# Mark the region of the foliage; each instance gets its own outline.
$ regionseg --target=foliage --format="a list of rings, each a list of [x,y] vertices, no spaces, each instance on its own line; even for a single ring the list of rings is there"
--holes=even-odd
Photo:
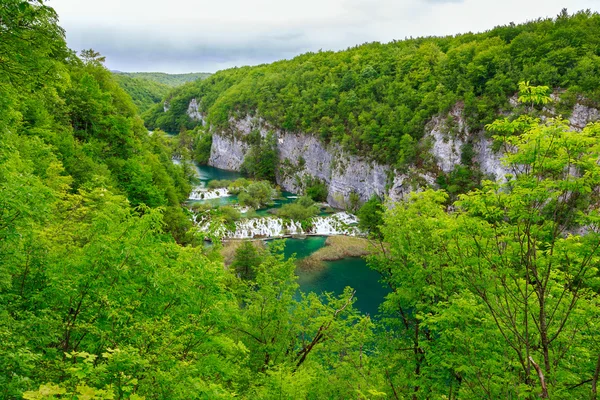
[[[571,131],[565,121],[525,117],[488,124],[490,133],[506,152],[505,164],[513,173],[502,182],[486,182],[451,203],[446,192],[425,190],[383,212],[381,251],[368,260],[390,288],[379,321],[359,314],[352,306],[357,293],[347,287],[341,295],[299,294],[294,259],[286,259],[277,243],[257,255],[244,244],[238,255],[236,268],[224,269],[218,244],[207,249],[188,239],[189,216],[181,206],[189,190],[187,163],[173,165],[173,154],[184,155],[194,137],[185,131],[177,144],[158,131],[149,136],[136,115],[134,103],[102,65],[102,56],[90,49],[79,58],[67,48],[55,12],[40,1],[5,0],[0,8],[0,310],[0,396],[4,398],[117,398],[121,399],[260,398],[475,398],[596,398],[599,373],[599,250],[600,125],[591,125],[579,132]],[[315,62],[329,58],[320,53],[278,63],[284,77],[288,63],[300,71],[294,98],[313,96],[309,112],[278,99],[289,113],[270,114],[266,103],[249,104],[272,120],[280,118],[293,129],[298,114],[311,126],[324,126],[323,138],[365,133],[359,129],[336,133],[337,96],[343,90],[346,106],[361,103],[360,126],[376,134],[378,125],[367,113],[386,102],[367,102],[370,97],[385,99],[386,78],[394,72],[410,78],[411,85],[395,84],[390,96],[417,96],[397,111],[399,123],[415,120],[411,130],[427,115],[418,97],[432,84],[457,82],[480,97],[465,100],[467,109],[485,114],[487,101],[524,70],[560,81],[565,76],[580,77],[579,87],[597,96],[595,54],[578,54],[596,40],[596,15],[580,14],[516,26],[500,27],[484,34],[391,43],[395,55],[376,63],[373,55],[347,60],[348,69],[337,75],[338,64],[327,65],[332,77],[323,79]],[[212,118],[227,118],[248,91],[276,97],[286,87],[273,76],[250,76],[265,66],[228,71],[208,79],[216,86],[200,98],[213,108]],[[234,181],[242,200],[266,204],[277,194],[268,182]],[[377,227],[382,205],[371,199],[365,221]],[[228,77],[247,73],[260,88],[244,88]],[[368,45],[337,54],[343,57],[386,46]],[[230,99],[207,98],[218,91]],[[310,200],[302,198],[296,204],[310,208]],[[405,52],[420,52],[422,58],[407,57]],[[172,98],[173,109],[186,103]],[[466,147],[463,164],[472,160]],[[236,217],[230,208],[223,213]]]
[[[313,200],[310,197],[306,196],[300,198],[296,201],[292,203],[284,204],[283,206],[276,210],[276,215],[283,218],[286,218],[297,221],[306,221],[315,216],[319,214],[319,208],[315,205]]]
[[[232,181],[224,179],[225,180],[212,179],[207,185],[209,189],[226,188],[228,188],[232,183]]]
[[[236,272],[236,273],[241,279],[252,280],[256,278],[256,271],[263,259],[263,255],[259,249],[250,241],[244,241],[242,245],[236,249],[234,259],[231,266]]]
[[[169,87],[173,87],[180,86],[187,83],[208,78],[212,73],[196,73],[174,74],[170,74],[158,72],[128,72],[114,71],[114,75],[124,76],[139,80],[145,80],[153,82]]]
[[[384,254],[372,257],[371,262],[393,291],[382,305],[391,327],[383,343],[393,355],[390,386],[411,388],[418,398],[448,396],[471,398],[495,397],[510,398],[578,398],[595,397],[598,363],[597,333],[591,333],[598,317],[597,259],[600,240],[598,236],[597,190],[600,185],[599,144],[600,125],[590,125],[581,132],[572,132],[564,120],[531,123],[521,135],[495,138],[507,142],[505,164],[515,173],[504,182],[484,182],[482,188],[460,196],[449,213],[446,209],[447,196],[444,192],[424,191],[385,213],[382,233],[389,247]],[[511,121],[496,122],[495,129]],[[392,353],[399,347],[407,350]]]
[[[365,232],[369,233],[369,235],[375,238],[381,239],[381,234],[380,227],[383,223],[384,206],[380,198],[376,196],[373,196],[361,206],[357,213],[359,220],[359,229]]]
[[[225,223],[230,224],[240,219],[241,215],[240,211],[237,209],[231,206],[221,206],[218,210]]]
[[[193,160],[199,164],[204,165],[208,164],[211,152],[212,142],[212,134],[198,130],[195,138],[193,144]]]
[[[238,198],[239,204],[243,206],[249,206],[255,209],[259,209],[272,202],[272,201],[277,195],[277,191],[273,188],[269,182],[265,181],[251,182],[245,189],[239,193]]]
[[[522,103],[530,104],[531,106],[536,105],[545,105],[551,102],[552,100],[550,96],[550,88],[547,86],[532,86],[529,81],[525,82],[519,82],[519,92],[518,101]]]
[[[480,183],[483,175],[477,168],[463,165],[456,165],[452,171],[447,174],[440,174],[436,181],[440,188],[446,191],[450,194],[449,200],[453,201],[457,199],[458,195],[463,194],[480,187]]]
[[[241,168],[241,172],[255,179],[264,180],[275,182],[275,173],[278,162],[276,140],[274,134],[270,133],[264,138],[258,136],[255,141],[251,144],[250,149],[246,155]]]
[[[185,113],[191,98],[197,99],[211,126],[227,130],[231,118],[260,117],[271,126],[284,131],[311,133],[324,141],[340,144],[345,151],[372,159],[402,169],[412,162],[420,166],[427,157],[426,150],[417,146],[424,133],[424,127],[433,116],[446,112],[456,104],[462,104],[469,130],[475,131],[494,121],[500,112],[512,109],[509,100],[519,89],[519,82],[530,81],[529,87],[543,88],[534,85],[546,85],[550,88],[561,88],[564,100],[582,96],[593,105],[600,103],[600,57],[594,49],[600,44],[600,15],[586,10],[572,15],[562,13],[554,19],[540,19],[517,25],[499,26],[482,33],[420,38],[392,42],[387,44],[369,43],[338,52],[322,51],[304,54],[291,59],[260,66],[237,68],[221,71],[204,80],[173,92],[168,96],[172,108],[166,112],[158,105],[147,114],[145,121],[149,127],[157,126],[173,131],[190,122]],[[544,90],[540,99],[545,99],[548,93]]]
[[[323,202],[327,201],[328,193],[328,189],[325,182],[319,179],[310,176],[305,183],[305,195],[315,201],[319,202]]]
[[[114,74],[116,80],[122,89],[130,95],[139,112],[142,113],[146,111],[154,105],[162,101],[169,91],[169,86],[151,80],[140,78],[136,78],[123,74]]]

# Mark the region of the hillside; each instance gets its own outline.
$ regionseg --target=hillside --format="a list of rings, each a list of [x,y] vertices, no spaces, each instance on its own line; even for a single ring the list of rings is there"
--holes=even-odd
[[[131,97],[105,67],[103,56],[91,49],[77,53],[68,48],[55,11],[42,0],[2,0],[0,18],[0,399],[92,399],[169,400],[208,399],[596,399],[600,370],[600,123],[589,123],[599,118],[600,15],[584,13],[500,28],[481,34],[364,45],[342,52],[308,54],[269,65],[232,69],[177,87],[146,113],[148,126],[180,133],[175,138],[146,128]],[[326,251],[328,259],[343,251],[369,255],[362,272],[373,273],[378,299],[369,312],[360,312],[357,300],[366,293],[342,284],[349,264],[338,264],[335,293],[301,289],[295,250],[316,238],[277,239],[261,230],[266,222],[281,226],[280,232],[361,235],[363,240],[334,240]],[[243,170],[251,178],[213,168],[210,179],[191,163],[190,153],[214,165]],[[343,212],[333,231],[324,199],[346,206],[361,219]],[[246,226],[243,237],[258,240],[223,243],[220,233],[240,223]],[[491,166],[512,175],[481,182],[475,173]],[[268,179],[307,192],[310,198],[280,191]],[[315,282],[334,270],[316,264]],[[141,99],[151,95],[135,83],[128,88]],[[436,183],[445,190],[433,190],[435,175],[456,180]],[[372,194],[398,194],[387,204]],[[571,121],[550,116],[569,112]],[[406,182],[421,183],[416,192]],[[451,183],[465,193],[459,198]],[[190,202],[193,184],[197,202]]]
[[[556,18],[538,20],[519,25],[500,26],[483,33],[395,41],[387,44],[371,43],[338,52],[307,53],[293,59],[255,67],[236,68],[219,72],[207,79],[173,91],[167,97],[168,111],[161,105],[155,106],[145,120],[148,127],[177,133],[181,127],[191,128],[199,123],[185,115],[190,101],[195,98],[205,119],[212,127],[226,129],[230,118],[244,119],[246,115],[259,117],[276,129],[313,134],[325,143],[338,143],[350,154],[365,156],[384,164],[400,168],[412,163],[421,164],[428,158],[417,144],[425,132],[425,126],[436,115],[447,113],[457,104],[463,105],[465,119],[470,130],[477,130],[491,122],[504,110],[510,107],[509,99],[516,93],[518,81],[529,81],[534,85],[544,85],[561,90],[559,113],[568,114],[578,96],[584,96],[589,105],[597,105],[600,100],[600,58],[597,49],[600,44],[600,17],[597,13],[581,12],[571,16],[564,12]]]
[[[176,87],[189,82],[205,79],[212,75],[211,73],[194,73],[172,74],[157,72],[123,72],[119,71],[114,74],[127,76],[133,78],[137,78],[149,80],[171,87]]]
[[[133,77],[129,75],[119,73],[114,75],[115,79],[121,87],[132,99],[140,114],[144,112],[156,104],[162,101],[171,88],[167,85],[153,80],[137,77]]]

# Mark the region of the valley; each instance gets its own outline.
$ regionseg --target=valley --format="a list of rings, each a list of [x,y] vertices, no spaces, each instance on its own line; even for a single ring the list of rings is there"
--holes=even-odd
[[[512,3],[452,1],[404,2],[240,2],[145,1],[1,0],[0,9],[0,400],[372,399],[451,400],[508,399],[598,399],[600,369],[600,14],[573,0],[582,11],[554,10],[555,2]],[[171,73],[119,73],[164,70]]]

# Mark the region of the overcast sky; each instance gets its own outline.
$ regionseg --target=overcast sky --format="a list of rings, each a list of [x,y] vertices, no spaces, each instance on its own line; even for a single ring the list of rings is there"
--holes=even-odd
[[[600,10],[600,0],[294,0],[82,0],[49,0],[47,4],[55,8],[59,15],[61,26],[66,29],[68,45],[75,50],[91,48],[107,56],[107,67],[115,70],[177,73],[190,72],[212,72],[233,66],[252,65],[289,58],[307,51],[338,50],[371,41],[385,42],[410,37],[476,32],[512,22],[518,23],[541,17],[555,17],[565,6],[571,12],[583,9]]]

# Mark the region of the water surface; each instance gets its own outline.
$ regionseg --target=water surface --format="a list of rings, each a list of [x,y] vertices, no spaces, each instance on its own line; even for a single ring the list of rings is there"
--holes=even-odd
[[[389,290],[379,283],[380,275],[368,267],[365,260],[361,258],[346,258],[341,260],[325,262],[325,268],[318,271],[308,271],[297,268],[298,282],[302,292],[314,292],[318,294],[325,292],[332,292],[337,295],[343,293],[344,288],[349,286],[356,290],[356,298],[355,307],[364,314],[376,315],[379,307]],[[295,254],[296,259],[307,257],[325,245],[326,237],[320,236],[310,236],[304,239],[285,239],[284,256],[288,258]],[[224,180],[222,179],[234,180],[244,176],[238,172],[229,171],[207,166],[197,166],[199,179],[205,187],[213,179]],[[295,196],[289,192],[282,192],[283,199],[277,199],[270,208],[275,208],[295,200]],[[219,205],[237,203],[237,196],[229,196],[224,198],[201,201]],[[257,215],[264,216],[269,215],[266,208],[257,211]],[[274,239],[278,241],[283,239]]]

